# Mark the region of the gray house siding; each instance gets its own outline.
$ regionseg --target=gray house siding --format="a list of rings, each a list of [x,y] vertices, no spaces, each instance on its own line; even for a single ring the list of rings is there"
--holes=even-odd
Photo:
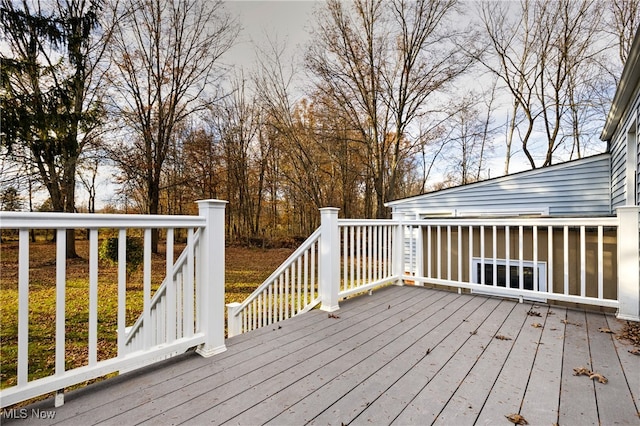
[[[611,197],[613,210],[614,208],[628,204],[627,198],[626,178],[628,173],[636,176],[636,192],[640,195],[640,190],[638,187],[637,173],[640,168],[640,161],[638,145],[637,128],[637,116],[640,109],[640,97],[639,93],[640,87],[636,86],[632,97],[632,101],[624,111],[613,135],[610,142],[611,162]],[[633,143],[636,148],[629,151],[635,156],[629,164],[635,163],[635,170],[627,170],[628,166],[627,159],[629,143]],[[638,201],[640,197],[633,194]],[[631,132],[632,137],[628,137]]]
[[[546,168],[533,170],[464,186],[444,190],[388,203],[394,211],[403,212],[410,217],[417,215],[444,214],[471,212],[481,213],[501,210],[519,212],[545,211],[552,216],[595,215],[611,215],[610,190],[611,186],[610,171],[610,154],[599,155]]]
[[[616,137],[611,146],[611,191],[612,207],[614,208],[625,204],[625,184],[626,162],[626,138],[620,137]]]

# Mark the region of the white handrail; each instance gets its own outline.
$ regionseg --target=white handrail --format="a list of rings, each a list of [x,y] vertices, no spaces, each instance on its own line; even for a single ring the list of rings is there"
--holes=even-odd
[[[415,232],[409,232],[405,249],[410,251],[410,258],[425,262],[426,268],[409,263],[403,278],[420,284],[427,283],[469,289],[473,291],[495,294],[511,297],[564,301],[611,307],[618,307],[616,267],[605,267],[604,256],[611,261],[617,257],[615,241],[620,221],[616,216],[593,218],[478,218],[406,220],[401,222],[406,229],[417,231],[417,236],[424,237],[424,242],[414,244]],[[594,259],[594,266],[587,270],[587,258]],[[531,275],[525,288],[525,270]]]
[[[4,212],[0,213],[0,228],[5,229],[71,229],[124,228],[133,229],[156,228],[195,228],[205,226],[204,218],[197,216],[178,215],[174,216],[160,215],[149,215],[85,213],[37,212]]]
[[[318,268],[317,282],[312,274],[316,267],[311,264],[310,283],[309,287],[305,276],[304,287],[300,289],[301,270],[308,271],[307,254],[316,243],[326,243],[331,240],[322,225],[249,296],[242,303],[228,303],[228,329],[229,337],[297,315],[307,312],[322,302],[325,310],[322,298],[323,285],[336,286],[329,298],[343,298],[395,282],[400,278],[392,268],[392,250],[393,234],[398,222],[386,220],[347,220],[328,222],[337,228],[331,233],[335,239],[323,250],[319,245],[318,250],[324,252],[310,255],[312,263],[316,260],[332,266],[326,270]],[[303,306],[299,304],[300,299],[307,301],[307,287],[312,291],[318,283],[318,297],[310,297],[310,302]],[[321,274],[331,274],[333,267],[340,269],[340,273],[335,275],[336,279],[329,279]],[[327,213],[337,216],[337,212],[327,208]],[[332,264],[328,257],[336,257],[337,262]],[[300,263],[304,255],[305,261],[304,267]],[[338,306],[335,300],[330,306]],[[304,288],[304,297],[300,293]],[[293,283],[298,285],[297,291]]]

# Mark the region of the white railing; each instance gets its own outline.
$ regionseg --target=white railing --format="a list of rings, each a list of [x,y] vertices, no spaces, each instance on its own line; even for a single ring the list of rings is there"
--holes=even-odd
[[[571,218],[505,218],[405,220],[401,213],[394,216],[394,220],[337,220],[338,208],[321,208],[321,227],[261,286],[245,302],[229,304],[229,336],[264,326],[308,310],[320,303],[321,309],[329,312],[339,309],[339,299],[392,283],[430,284],[469,290],[479,293],[541,301],[550,300],[617,308],[619,318],[640,320],[639,224],[637,207],[617,209],[617,217]],[[317,270],[317,298],[310,304],[295,304],[301,297],[296,285],[307,282],[299,275],[316,277],[313,272]],[[303,256],[315,259],[311,270],[301,264]]]
[[[236,302],[227,304],[228,310],[228,333],[229,337],[269,325],[308,311],[312,309],[320,303],[318,285],[318,246],[321,232],[319,228],[299,247],[249,296],[241,303]]]
[[[522,299],[551,300],[617,308],[619,318],[638,319],[638,283],[640,274],[638,270],[638,207],[618,209],[617,217],[571,218],[506,218],[402,220],[405,239],[404,270],[403,280],[420,285],[427,283]]]
[[[104,375],[145,365],[197,345],[200,355],[209,356],[224,350],[224,202],[215,200],[200,201],[200,212],[198,217],[57,214],[0,213],[0,228],[19,230],[17,384],[0,391],[2,407]],[[640,320],[640,265],[639,207],[617,209],[617,218],[538,218],[405,220],[400,213],[391,220],[338,220],[338,208],[321,208],[321,227],[246,300],[229,306],[228,331],[231,336],[280,321],[311,309],[320,304],[320,309],[330,312],[339,309],[339,299],[393,283],[434,284],[511,297],[562,301],[618,308],[618,318]],[[119,241],[119,259],[125,258],[127,229],[142,229],[144,234],[143,307],[141,316],[128,328],[126,321],[127,274],[125,261],[118,264],[117,325],[118,355],[112,358],[98,360],[99,285],[98,242],[104,228],[117,230]],[[51,376],[29,380],[29,236],[29,229],[55,229],[57,233],[55,332],[55,371]],[[67,229],[89,229],[90,247],[87,299],[89,303],[88,317],[87,366],[66,370],[66,282],[65,235]],[[166,278],[152,295],[151,274],[151,232],[154,228],[167,230]],[[188,246],[175,263],[173,257],[173,229],[188,229]],[[63,403],[63,394],[58,392],[56,403]]]
[[[342,298],[374,288],[397,280],[398,278],[393,269],[393,246],[394,236],[397,231],[398,225],[384,220],[352,220],[344,219],[338,221],[340,231],[341,259],[341,283],[338,297]]]
[[[471,289],[475,291],[524,298],[548,299],[612,307],[617,307],[616,242],[618,218],[583,219],[579,218],[563,219],[538,218],[534,219],[461,219],[414,221],[405,221],[404,226],[414,231],[417,241],[414,245],[417,261],[410,269],[411,273],[404,277],[420,283],[426,282]]]
[[[228,333],[230,337],[280,321],[308,311],[321,304],[321,309],[330,312],[338,308],[338,300],[359,293],[365,292],[377,287],[397,281],[399,275],[393,266],[393,241],[398,225],[387,220],[337,220],[338,209],[326,208],[321,210],[321,226],[242,303],[228,303]]]
[[[187,245],[173,265],[172,261],[173,253],[174,230],[170,228],[167,231],[166,263],[167,267],[166,275],[161,285],[154,293],[149,303],[149,315],[140,315],[133,325],[125,330],[124,347],[125,354],[145,349],[145,340],[149,340],[148,345],[152,347],[169,343],[181,338],[194,336],[194,327],[195,309],[194,300],[200,300],[195,294],[195,272],[196,254],[199,248],[199,238],[200,230],[188,229]],[[146,334],[145,320],[153,324],[149,327],[153,332]]]
[[[200,216],[164,216],[44,213],[0,213],[0,229],[17,229],[19,235],[17,336],[16,385],[0,390],[1,406],[5,407],[27,399],[56,391],[56,406],[63,404],[63,388],[111,373],[145,365],[196,346],[200,355],[209,356],[225,350],[224,339],[224,210],[226,202],[215,200],[199,201]],[[117,356],[98,360],[98,327],[102,303],[113,303],[108,300],[112,295],[99,294],[98,243],[103,233],[116,231],[118,236],[118,259],[126,259],[126,235],[130,229],[141,229],[144,235],[143,288],[143,306],[141,315],[131,328],[126,324],[127,276],[126,262],[117,262]],[[29,256],[29,232],[33,229],[56,229],[55,340],[54,352],[55,368],[51,375],[29,380],[30,353],[29,318],[30,303],[38,303],[30,297]],[[67,338],[65,329],[67,318],[66,229],[89,229],[89,270],[87,279],[88,319],[87,360],[85,365],[67,370]],[[152,296],[151,253],[151,229],[167,230],[166,259],[166,278]],[[188,235],[187,247],[174,265],[173,258],[175,229],[187,229]]]

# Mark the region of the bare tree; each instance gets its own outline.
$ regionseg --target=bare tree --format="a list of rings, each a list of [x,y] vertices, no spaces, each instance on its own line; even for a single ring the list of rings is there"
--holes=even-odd
[[[259,199],[261,195],[263,182],[260,178],[254,181],[256,169],[263,170],[260,162],[259,151],[256,147],[261,120],[260,111],[255,98],[249,91],[248,82],[245,78],[243,73],[239,72],[232,81],[232,94],[223,101],[213,112],[215,126],[220,137],[221,150],[226,170],[226,198],[229,202],[229,207],[227,212],[228,230],[234,238],[244,240],[257,234],[258,228],[256,213]]]
[[[492,121],[493,107],[493,102],[495,95],[495,85],[489,92],[483,96],[470,92],[453,104],[454,110],[448,122],[451,128],[442,144],[447,146],[445,155],[449,169],[447,176],[448,185],[464,185],[481,180],[486,167],[486,156],[492,149],[493,137],[499,128],[494,126]],[[482,109],[483,99],[487,99],[486,110]]]
[[[504,172],[508,175],[514,137],[517,131],[521,136],[522,149],[532,167],[536,166],[528,145],[530,136],[533,132],[536,115],[534,100],[534,90],[540,77],[537,64],[537,60],[533,48],[537,42],[537,18],[528,0],[523,0],[521,4],[521,14],[513,14],[513,3],[487,2],[482,2],[480,14],[490,48],[490,54],[477,57],[490,71],[500,78],[511,94],[513,98],[506,141],[505,165]],[[524,132],[519,132],[519,114],[525,115],[526,128]]]
[[[418,144],[407,139],[406,130],[419,115],[424,114],[426,100],[453,80],[469,66],[470,62],[457,54],[458,49],[451,42],[454,36],[443,24],[445,17],[454,12],[455,1],[406,1],[358,0],[346,5],[337,0],[331,0],[319,14],[313,40],[307,55],[307,66],[319,79],[318,89],[326,96],[333,97],[340,109],[336,112],[346,119],[350,128],[359,131],[365,152],[375,195],[375,215],[384,218],[387,214],[384,205],[386,200],[395,198],[402,166],[416,151]]]
[[[271,173],[271,182],[278,185],[285,190],[289,199],[295,203],[295,213],[300,220],[296,232],[309,233],[315,225],[315,220],[308,221],[306,216],[313,217],[318,216],[309,210],[327,206],[327,189],[322,185],[324,172],[321,163],[327,159],[322,156],[310,130],[310,125],[307,121],[309,110],[304,103],[296,102],[293,96],[293,81],[296,71],[287,65],[286,44],[274,38],[267,38],[267,43],[258,57],[259,65],[255,78],[257,91],[264,114],[263,122],[267,129],[263,134],[262,143],[267,142],[267,147],[273,155],[271,167],[278,173]]]
[[[581,157],[584,143],[595,138],[595,130],[585,134],[587,127],[581,125],[581,121],[588,117],[592,120],[599,108],[594,82],[602,79],[602,57],[611,47],[603,38],[601,18],[604,14],[604,3],[593,0],[521,0],[519,4],[484,2],[481,6],[481,18],[490,48],[484,56],[479,57],[482,64],[499,78],[511,93],[513,101],[507,135],[507,153],[504,165],[507,174],[514,136],[519,135],[522,149],[532,168],[551,165],[561,151]],[[531,139],[536,131],[542,132],[546,137]],[[543,159],[540,163],[536,162],[535,155],[541,155]]]
[[[86,191],[88,195],[87,211],[90,213],[96,213],[97,181],[99,171],[99,167],[104,160],[104,157],[97,153],[92,153],[94,154],[87,157],[78,169],[79,180]]]
[[[543,166],[550,166],[553,161],[553,154],[567,139],[573,141],[573,145],[579,153],[581,135],[578,126],[568,127],[563,122],[566,116],[568,122],[577,123],[580,110],[591,107],[589,104],[579,103],[576,94],[593,72],[593,66],[598,64],[592,60],[606,46],[598,47],[596,41],[600,26],[599,19],[603,12],[601,3],[596,1],[583,1],[561,0],[563,1],[545,2],[538,5],[545,12],[540,12],[542,23],[540,30],[538,61],[540,68],[540,79],[536,89],[537,97],[540,105],[547,144]]]
[[[626,62],[632,43],[640,23],[640,2],[637,0],[611,0],[607,2],[610,16],[607,28],[610,28],[609,32],[617,39],[618,53],[621,64]]]
[[[113,54],[114,71],[111,75],[114,93],[114,107],[118,118],[136,135],[132,143],[124,142],[135,157],[139,158],[142,167],[148,214],[157,214],[159,210],[161,176],[164,163],[178,125],[194,114],[207,108],[214,102],[221,75],[220,58],[232,45],[238,33],[238,27],[235,21],[225,12],[221,1],[192,0],[129,0],[124,3],[125,12],[117,24]],[[154,233],[152,247],[157,252],[157,233]],[[115,159],[121,163],[125,158],[120,157]]]
[[[216,198],[220,197],[223,191],[223,155],[221,147],[220,138],[214,130],[206,127],[206,120],[205,127],[194,129],[190,132],[183,144],[185,163],[188,165],[186,170],[188,182],[190,182],[189,189],[193,192],[195,199]]]

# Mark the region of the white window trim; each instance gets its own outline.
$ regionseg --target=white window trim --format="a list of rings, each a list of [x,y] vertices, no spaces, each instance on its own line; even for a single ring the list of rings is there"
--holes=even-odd
[[[454,217],[456,216],[455,211],[456,210],[450,211],[452,210],[445,210],[441,211],[436,211],[424,213],[416,213],[416,218],[417,220],[428,219],[441,218]]]
[[[455,210],[454,215],[457,217],[467,217],[471,216],[480,217],[502,217],[525,216],[531,216],[536,215],[545,216],[549,216],[549,207],[536,207],[538,208],[524,209],[520,208],[506,209],[493,209],[471,210],[459,209],[461,210]]]
[[[635,120],[630,126],[626,134],[626,150],[625,154],[626,158],[625,165],[625,178],[626,206],[635,206],[637,203],[637,184],[636,179],[638,163],[637,142],[638,142],[636,126]]]

